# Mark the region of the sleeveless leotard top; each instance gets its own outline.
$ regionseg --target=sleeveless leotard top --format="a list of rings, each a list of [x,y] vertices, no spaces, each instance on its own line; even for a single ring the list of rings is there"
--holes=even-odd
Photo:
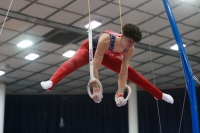
[[[124,56],[127,52],[127,50],[122,51],[124,52],[118,53],[113,51],[114,49],[114,45],[116,36],[122,36],[122,34],[117,33],[110,30],[107,30],[102,33],[106,33],[110,35],[110,45],[108,51],[107,51],[104,53],[112,56]],[[96,49],[98,44],[98,41],[100,34],[92,38],[93,44],[93,48]]]

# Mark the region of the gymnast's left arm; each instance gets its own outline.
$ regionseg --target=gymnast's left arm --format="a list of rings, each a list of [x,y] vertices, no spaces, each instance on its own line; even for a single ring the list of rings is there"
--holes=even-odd
[[[119,75],[118,84],[118,93],[123,93],[126,85],[127,85],[128,72],[128,68],[130,61],[131,58],[133,54],[134,48],[135,47],[133,47],[129,49],[126,55],[123,56],[121,67]]]

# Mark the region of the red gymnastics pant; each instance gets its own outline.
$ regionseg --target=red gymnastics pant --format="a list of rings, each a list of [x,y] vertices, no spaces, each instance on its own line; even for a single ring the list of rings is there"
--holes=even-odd
[[[73,57],[72,57],[60,66],[58,69],[53,75],[50,80],[53,82],[53,86],[47,90],[51,90],[59,81],[67,76],[67,75],[81,67],[89,63],[89,45],[88,40],[87,40],[83,42],[83,43],[77,51]],[[128,79],[136,84],[148,92],[152,95],[157,99],[159,100],[162,99],[162,92],[151,83],[144,77],[131,67],[129,65],[128,70]],[[108,68],[119,74],[120,72],[121,65],[122,61],[121,59],[117,57],[104,54],[104,59],[103,57],[102,65],[103,65]]]

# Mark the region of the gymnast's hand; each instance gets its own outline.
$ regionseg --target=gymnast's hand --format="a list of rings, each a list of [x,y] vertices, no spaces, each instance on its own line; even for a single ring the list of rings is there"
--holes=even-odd
[[[115,101],[117,106],[120,107],[126,105],[127,101],[125,101],[124,97],[124,93],[120,93],[119,90],[119,88],[115,95]]]
[[[95,82],[92,82],[92,85],[93,89],[98,89],[99,87],[97,81],[93,81]]]
[[[93,83],[92,81],[93,93],[91,98],[95,101],[93,102],[100,103],[103,97],[101,90],[100,92],[100,88],[101,84],[99,87],[99,83],[96,81],[94,81]]]

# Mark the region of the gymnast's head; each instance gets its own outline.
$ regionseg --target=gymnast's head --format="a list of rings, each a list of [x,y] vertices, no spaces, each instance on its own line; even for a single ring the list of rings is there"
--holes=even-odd
[[[139,42],[142,38],[142,32],[140,28],[136,25],[132,23],[125,23],[127,24],[123,25],[122,30],[122,34],[123,32],[122,37],[123,41],[127,44],[127,48],[128,46],[129,48],[133,46],[136,42]]]

